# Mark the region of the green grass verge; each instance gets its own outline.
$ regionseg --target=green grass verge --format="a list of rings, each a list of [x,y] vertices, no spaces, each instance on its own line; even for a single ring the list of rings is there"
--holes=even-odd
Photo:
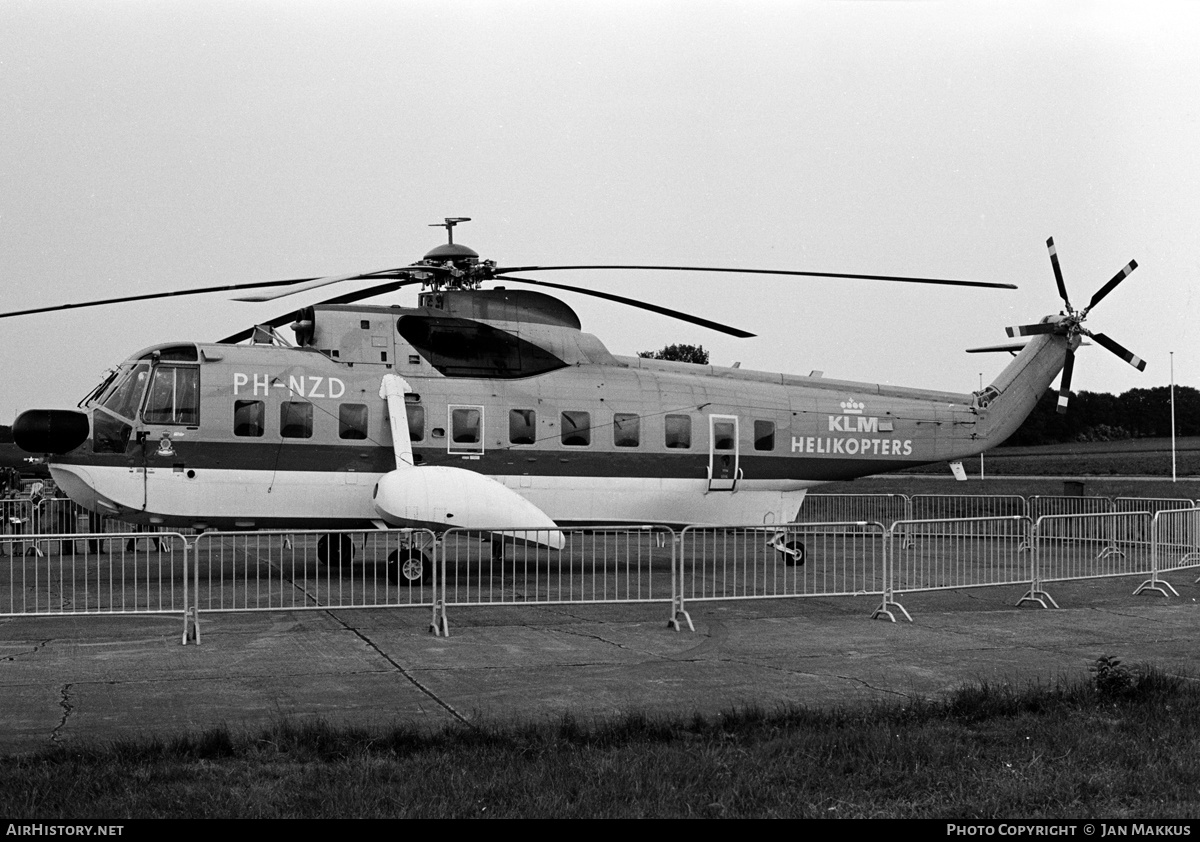
[[[1172,474],[1171,440],[1162,438],[1047,445],[1036,447],[999,447],[985,453],[985,474],[993,476],[1100,477],[1122,476],[1161,477],[1169,481]],[[1175,455],[1175,477],[1200,480],[1200,437],[1177,439]],[[943,463],[912,469],[912,473],[940,473],[948,470]],[[963,459],[964,467],[971,473],[978,473],[979,457]]]
[[[821,711],[798,706],[771,712],[741,709],[713,717],[658,719],[635,714],[614,721],[585,723],[568,716],[554,723],[449,729],[427,735],[406,727],[374,731],[286,721],[261,733],[237,734],[223,728],[185,736],[66,748],[9,758],[0,767],[0,814],[23,819],[178,817],[883,817],[1176,818],[1200,814],[1200,757],[1194,749],[1195,728],[1200,721],[1200,688],[1189,680],[1100,658],[1088,678],[1049,686],[973,685],[940,700]]]
[[[854,481],[824,484],[811,489],[811,493],[868,494],[891,493],[918,494],[1051,496],[1064,495],[1065,481],[1060,477],[1025,477],[1018,479],[986,474],[982,480],[977,477],[978,461],[968,481],[958,483],[947,470],[942,474],[928,476],[900,474],[863,478]],[[1172,482],[1168,479],[1144,481],[1109,477],[1088,476],[1082,478],[1086,496],[1200,499],[1200,478]]]

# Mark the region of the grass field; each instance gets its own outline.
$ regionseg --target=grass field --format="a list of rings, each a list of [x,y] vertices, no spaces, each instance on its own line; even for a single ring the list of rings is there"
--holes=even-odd
[[[1076,489],[1064,486],[1065,481],[1083,481],[1086,496],[1175,498],[1200,499],[1200,436],[1176,440],[1176,481],[1171,480],[1170,439],[1147,439],[1021,448],[999,448],[984,454],[982,479],[978,456],[963,461],[968,481],[956,482],[946,463],[936,463],[910,471],[818,486],[813,493],[875,493],[1014,495],[1018,496],[1076,494]]]
[[[1098,659],[1090,676],[1054,686],[1014,687],[990,684],[966,687],[944,700],[825,711],[796,707],[774,712],[741,709],[710,718],[653,719],[635,714],[612,722],[583,723],[568,717],[552,724],[448,729],[428,735],[407,729],[373,731],[282,723],[264,732],[239,734],[223,729],[170,738],[150,738],[107,746],[75,746],[7,760],[0,768],[0,813],[11,819],[69,821],[103,816],[108,820],[165,817],[529,817],[1046,818],[1175,819],[1200,814],[1200,758],[1193,746],[1200,715],[1200,686],[1190,680]]]
[[[985,454],[985,473],[990,475],[1057,476],[1150,476],[1171,478],[1171,439],[1131,439],[1118,441],[1021,447],[997,448]],[[1176,439],[1175,457],[1175,476],[1200,479],[1200,436]],[[921,473],[936,473],[944,470],[944,466],[933,465],[914,470]],[[964,461],[964,467],[977,473],[979,460],[975,457]]]
[[[1072,488],[1068,488],[1063,477],[998,477],[987,474],[985,479],[979,480],[977,464],[966,482],[957,482],[947,469],[944,474],[930,475],[900,474],[863,478],[849,482],[825,484],[812,489],[812,493],[865,494],[918,494],[1052,496],[1078,493]],[[1200,499],[1200,478],[1171,482],[1169,478],[1164,480],[1132,480],[1121,477],[1080,477],[1085,496]]]

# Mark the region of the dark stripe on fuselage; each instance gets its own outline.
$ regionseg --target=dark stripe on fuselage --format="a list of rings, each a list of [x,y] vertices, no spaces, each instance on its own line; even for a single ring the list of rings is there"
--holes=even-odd
[[[458,466],[487,475],[570,476],[704,479],[707,475],[709,456],[707,451],[693,449],[666,452],[635,449],[617,450],[518,447],[499,449],[477,455],[448,454],[444,448],[413,446],[417,464]],[[302,471],[385,473],[395,468],[395,454],[387,447],[296,443],[222,442],[194,442],[174,441],[174,456],[160,456],[149,446],[143,464],[157,470],[185,470]],[[827,458],[754,452],[741,455],[739,465],[745,480],[773,480],[839,481],[873,473],[894,471],[926,463],[913,459]],[[52,460],[55,464],[102,465],[140,469],[144,460],[136,444],[126,454],[92,454],[89,442],[75,452]]]

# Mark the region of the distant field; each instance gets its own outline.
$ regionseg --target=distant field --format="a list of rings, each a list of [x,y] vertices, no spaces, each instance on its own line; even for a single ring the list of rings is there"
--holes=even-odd
[[[1123,441],[1049,445],[1038,447],[997,448],[984,454],[985,476],[1142,476],[1171,477],[1171,445],[1169,439],[1133,439]],[[1176,477],[1200,478],[1200,436],[1176,439]],[[946,466],[934,465],[916,469],[911,473],[942,473]],[[964,467],[977,475],[979,469],[977,456],[964,461]]]
[[[829,493],[979,494],[1054,495],[1064,494],[1064,481],[1069,478],[1082,480],[1085,495],[1200,499],[1200,436],[1176,440],[1176,482],[1171,481],[1170,439],[1148,439],[996,449],[985,454],[981,480],[979,457],[963,459],[968,482],[955,481],[946,463],[938,463],[901,473],[821,486],[815,491]],[[1153,478],[1133,480],[1128,477]]]
[[[989,472],[984,480],[979,480],[977,460],[967,482],[956,482],[948,469],[937,475],[900,474],[860,479],[849,482],[822,485],[812,489],[813,493],[896,494],[928,494],[1048,496],[1078,493],[1065,487],[1063,477],[996,477]],[[1200,478],[1191,478],[1172,483],[1170,479],[1141,481],[1106,477],[1083,477],[1083,492],[1086,496],[1200,499]]]

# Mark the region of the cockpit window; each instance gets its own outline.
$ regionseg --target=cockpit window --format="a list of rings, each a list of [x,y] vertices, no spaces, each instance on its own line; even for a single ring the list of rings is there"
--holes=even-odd
[[[149,360],[179,362],[198,362],[198,353],[195,345],[183,345],[157,349],[145,355],[140,359]]]
[[[172,424],[194,426],[199,423],[199,368],[192,366],[160,365],[154,370],[146,403],[143,413],[143,420],[149,424]]]
[[[131,419],[135,417],[149,377],[150,367],[147,362],[139,362],[130,369],[123,369],[103,401],[103,406],[117,415]]]

